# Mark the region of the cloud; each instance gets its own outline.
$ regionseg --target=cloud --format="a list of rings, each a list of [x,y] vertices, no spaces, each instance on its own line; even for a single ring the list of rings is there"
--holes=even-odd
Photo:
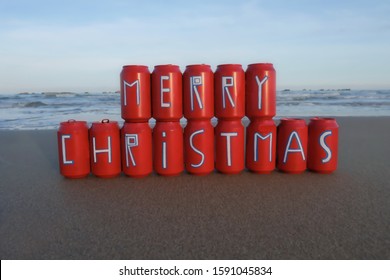
[[[151,71],[154,65],[168,63],[180,64],[183,71],[186,64],[207,63],[214,67],[218,64],[232,62],[246,64],[262,61],[275,62],[282,86],[320,81],[334,66],[338,74],[323,80],[329,83],[358,80],[364,76],[364,71],[357,69],[343,70],[339,69],[356,67],[356,62],[364,58],[377,63],[372,66],[384,67],[385,62],[390,63],[390,59],[385,50],[389,45],[390,22],[386,14],[389,6],[384,4],[378,8],[363,9],[357,5],[338,8],[334,5],[324,6],[307,5],[275,1],[213,1],[193,2],[169,1],[153,5],[145,3],[116,1],[114,9],[107,9],[107,13],[103,13],[104,7],[95,7],[90,11],[85,11],[85,17],[79,18],[84,13],[82,9],[69,18],[59,10],[57,19],[50,15],[51,10],[46,11],[47,18],[29,17],[0,18],[0,81],[0,91],[21,89],[20,77],[23,77],[23,86],[38,89],[45,87],[57,88],[61,90],[72,88],[86,90],[117,89],[118,77],[122,64],[144,64],[149,66]]]

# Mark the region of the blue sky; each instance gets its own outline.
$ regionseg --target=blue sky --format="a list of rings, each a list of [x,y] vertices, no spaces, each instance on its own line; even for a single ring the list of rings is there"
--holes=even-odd
[[[262,62],[273,62],[276,69],[278,89],[325,88],[390,89],[390,1],[344,1],[340,0],[256,1],[125,1],[113,0],[107,1],[71,0],[54,1],[32,0],[0,0],[0,93],[13,93],[27,91],[110,91],[119,89],[119,74],[123,64],[145,64],[152,71],[154,65],[170,63],[180,65],[183,72],[187,64],[208,63],[215,69],[216,65],[226,63],[241,63],[245,69],[249,63]]]

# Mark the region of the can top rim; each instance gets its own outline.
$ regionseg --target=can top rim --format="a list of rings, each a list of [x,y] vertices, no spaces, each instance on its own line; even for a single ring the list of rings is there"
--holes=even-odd
[[[144,65],[140,65],[136,64],[132,65],[131,64],[129,65],[123,65],[123,68],[147,68],[148,70],[148,66]]]
[[[101,125],[114,124],[118,124],[118,122],[116,121],[111,120],[107,119],[102,119],[101,121],[96,121],[91,123],[94,125]]]
[[[254,63],[248,64],[248,67],[257,67],[255,66],[264,67],[273,67],[273,63],[266,62],[263,62],[259,63]]]
[[[217,68],[222,67],[241,67],[242,69],[242,64],[237,64],[231,63],[233,64],[221,64],[217,65]]]
[[[169,67],[175,68],[179,68],[179,65],[173,64],[159,64],[161,65],[156,65],[155,64],[154,69],[158,68]]]
[[[208,68],[212,67],[208,64],[202,64],[204,63],[200,64],[194,64],[186,65],[186,68],[193,67],[210,67]]]

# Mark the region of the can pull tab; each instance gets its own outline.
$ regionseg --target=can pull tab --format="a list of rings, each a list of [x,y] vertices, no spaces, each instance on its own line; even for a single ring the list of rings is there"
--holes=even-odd
[[[70,119],[69,118],[68,123],[72,123],[77,121],[74,119]]]
[[[104,119],[100,122],[103,123],[109,123],[110,122],[109,119]]]

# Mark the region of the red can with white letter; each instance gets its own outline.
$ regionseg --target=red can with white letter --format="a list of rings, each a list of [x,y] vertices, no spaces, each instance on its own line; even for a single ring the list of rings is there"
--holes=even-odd
[[[225,64],[223,65],[218,65],[216,71],[214,75],[214,84],[215,92],[214,90],[215,102],[215,117],[222,119],[242,119],[245,115],[245,75],[241,65],[239,64]]]
[[[151,103],[150,80],[150,73],[147,66],[139,65],[127,65],[123,67],[120,75],[121,89],[121,117],[127,122],[137,122],[148,121],[151,117]]]
[[[159,175],[168,176],[173,176],[178,175],[184,170],[183,147],[183,130],[179,121],[175,122],[157,122],[153,130],[153,163],[154,169]]]
[[[148,175],[153,172],[152,151],[152,131],[150,127],[148,122],[140,122],[138,123],[124,123],[124,124],[121,130],[121,139],[122,169],[125,175],[133,177],[143,177]]]
[[[58,143],[59,165],[61,175],[68,178],[81,178],[90,174],[90,158],[88,136],[88,127],[85,121],[68,120],[67,122],[61,122],[57,134]]]
[[[120,140],[120,133],[118,123],[115,121],[110,121],[106,118],[100,122],[93,122],[89,132],[90,143],[91,165],[92,173],[98,177],[107,178],[114,177],[120,174],[121,170]]]
[[[212,71],[210,65],[202,64],[197,65],[190,65],[186,66],[186,69],[183,74],[183,105],[184,117],[188,119],[211,119],[214,115],[214,76]]]
[[[210,120],[190,120],[184,130],[184,142],[185,152],[184,156],[185,162],[185,167],[188,172],[192,174],[199,175],[205,175],[211,173],[214,169],[214,128],[212,125]]]
[[[247,128],[246,147],[246,167],[251,171],[257,173],[263,174],[267,174],[271,172],[275,169],[276,163],[276,141],[277,139],[276,126],[273,120],[269,119],[256,119],[251,122]]]
[[[153,117],[158,121],[178,121],[183,117],[182,99],[182,75],[179,66],[170,64],[168,65],[156,65],[152,74],[152,107]]]
[[[313,171],[320,173],[331,173],[337,169],[338,155],[338,132],[339,126],[334,118],[320,118],[316,117],[311,119],[308,128],[309,139],[308,148],[308,168]]]
[[[219,172],[227,174],[238,174],[243,170],[245,166],[244,158],[245,154],[244,149],[244,127],[240,120],[219,120],[215,130],[216,154],[216,168]]]
[[[307,166],[307,153],[308,133],[308,129],[306,123],[304,119],[292,119],[286,118],[281,120],[277,132],[278,136],[277,143],[277,168],[282,171],[288,173],[301,173],[305,171]]]
[[[268,63],[249,64],[245,74],[246,86],[246,116],[251,119],[254,118],[273,118],[276,114],[276,73],[272,63]]]

